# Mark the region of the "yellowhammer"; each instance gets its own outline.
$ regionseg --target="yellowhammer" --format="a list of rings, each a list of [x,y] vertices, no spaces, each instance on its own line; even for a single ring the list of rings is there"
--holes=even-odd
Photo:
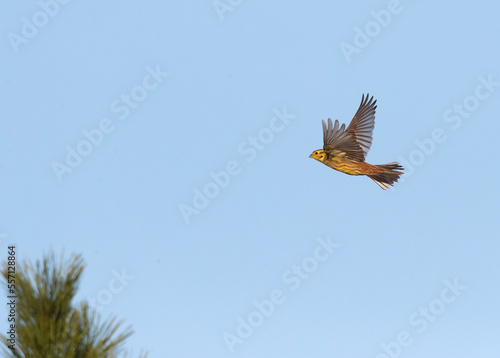
[[[397,162],[393,162],[381,165],[372,165],[365,162],[365,157],[370,149],[372,142],[376,105],[376,100],[373,102],[373,95],[369,100],[369,93],[366,97],[363,95],[359,108],[346,130],[344,123],[339,129],[339,121],[335,119],[335,125],[333,126],[331,118],[328,119],[328,128],[324,120],[322,121],[323,127],[323,138],[324,144],[323,149],[316,150],[309,156],[336,170],[351,175],[366,175],[370,178],[384,190],[390,187],[394,183],[398,181],[399,177],[403,172],[398,170],[405,169]]]

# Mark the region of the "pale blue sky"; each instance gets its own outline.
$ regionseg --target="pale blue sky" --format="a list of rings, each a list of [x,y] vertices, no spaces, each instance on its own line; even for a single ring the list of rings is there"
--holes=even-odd
[[[142,347],[153,357],[391,357],[498,357],[500,326],[498,187],[497,143],[500,103],[500,3],[493,1],[313,1],[219,1],[219,15],[210,1],[72,2],[41,1],[3,3],[0,15],[2,65],[0,71],[1,136],[0,185],[2,247],[14,242],[20,259],[37,259],[52,246],[57,252],[82,253],[88,265],[78,298],[91,300],[104,316],[117,315],[136,330],[126,346],[137,355]],[[334,171],[307,157],[322,145],[321,119],[351,120],[364,92],[378,99],[373,145],[366,161],[377,164],[400,160],[409,173],[393,190],[383,191],[367,177],[352,177]],[[197,200],[198,212],[183,219],[180,208],[193,207],[196,190],[207,191],[210,198]],[[249,318],[255,329],[244,331]]]

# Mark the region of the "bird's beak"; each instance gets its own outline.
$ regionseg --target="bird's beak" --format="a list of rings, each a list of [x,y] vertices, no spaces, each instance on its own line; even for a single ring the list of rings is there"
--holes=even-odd
[[[313,158],[312,155],[312,153],[309,157],[309,158]]]

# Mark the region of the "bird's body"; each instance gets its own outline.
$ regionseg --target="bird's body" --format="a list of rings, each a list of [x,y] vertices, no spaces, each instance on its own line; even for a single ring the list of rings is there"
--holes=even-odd
[[[336,119],[334,127],[331,119],[328,119],[328,126],[323,120],[323,130],[324,148],[313,152],[310,157],[319,161],[333,169],[351,175],[366,175],[376,182],[383,189],[387,189],[397,181],[402,173],[403,167],[396,162],[392,162],[384,165],[373,165],[365,162],[365,157],[371,146],[375,115],[376,105],[376,100],[363,95],[361,103],[353,119],[346,129],[344,124],[339,127],[339,123]]]

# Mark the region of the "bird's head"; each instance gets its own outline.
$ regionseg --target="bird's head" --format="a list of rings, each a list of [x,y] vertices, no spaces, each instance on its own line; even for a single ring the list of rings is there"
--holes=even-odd
[[[322,162],[325,160],[326,156],[326,154],[324,150],[320,149],[321,150],[315,150],[309,157],[317,160],[321,162]]]

